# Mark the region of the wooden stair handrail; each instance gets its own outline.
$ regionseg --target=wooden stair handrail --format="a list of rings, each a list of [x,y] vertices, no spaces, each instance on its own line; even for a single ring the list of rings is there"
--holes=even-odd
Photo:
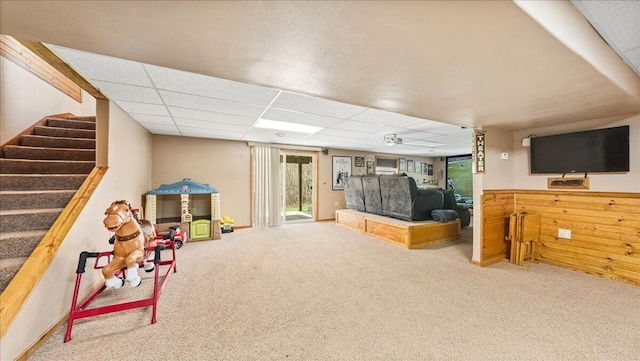
[[[15,276],[0,296],[0,338],[5,336],[13,321],[54,259],[62,243],[107,171],[108,167],[94,167],[88,176],[43,238]]]

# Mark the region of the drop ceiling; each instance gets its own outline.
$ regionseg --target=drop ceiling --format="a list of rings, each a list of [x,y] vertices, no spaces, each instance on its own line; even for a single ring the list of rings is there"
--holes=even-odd
[[[56,46],[48,45],[56,53],[149,131],[155,134],[223,139],[361,150],[399,154],[443,156],[470,153],[471,130],[456,126],[380,110],[337,102],[272,88],[248,84],[88,53]],[[257,119],[272,120],[290,125],[281,130],[258,128]],[[319,127],[319,131],[309,134],[290,130],[295,123]],[[382,142],[385,134],[394,134],[403,139],[403,144],[388,146]]]
[[[601,42],[615,58],[606,64],[617,71],[610,74],[594,65],[587,56],[551,33],[517,1],[339,2],[198,2],[141,2],[3,1],[0,16],[2,33],[50,44],[51,48],[152,133],[350,149],[410,155],[440,156],[469,153],[471,128],[488,127],[517,130],[640,112],[640,79],[623,60],[635,59],[633,45],[625,40],[612,47],[625,55],[619,58],[589,24],[570,2],[537,2],[526,6],[562,6],[568,24],[585,31],[589,41]],[[314,134],[257,128],[258,119],[305,124],[323,128]],[[609,34],[631,32],[621,39],[636,39],[637,23],[606,27],[608,16],[592,16]],[[385,134],[394,134],[403,139],[403,145],[388,146],[382,143]],[[580,2],[594,15],[608,6],[592,6],[591,2]],[[639,7],[634,6],[622,12],[637,14]]]

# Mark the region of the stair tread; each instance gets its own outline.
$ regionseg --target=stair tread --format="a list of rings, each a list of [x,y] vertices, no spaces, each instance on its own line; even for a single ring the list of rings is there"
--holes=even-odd
[[[77,122],[90,123],[94,123],[96,122],[86,120],[78,119],[66,118],[48,117],[47,116],[46,120],[64,121]]]
[[[74,193],[77,191],[75,190],[13,190],[9,191],[0,191],[0,195],[20,195],[41,194],[49,194],[70,193]]]
[[[45,125],[37,125],[39,126],[35,126],[34,129],[38,128],[39,129],[43,129],[52,128],[69,130],[81,132],[85,132],[90,133],[88,132],[94,133],[97,131],[92,129],[71,128],[53,127]]]
[[[12,161],[19,162],[51,162],[76,163],[95,163],[95,161],[74,161],[60,160],[56,160],[42,159],[44,160],[36,159],[22,159],[18,158],[14,159],[10,158],[0,158],[0,160]]]
[[[0,270],[13,269],[21,267],[28,258],[29,257],[18,257],[14,258],[8,258],[2,259],[2,262],[0,262]]]
[[[68,174],[62,173],[53,173],[49,174],[37,173],[0,173],[0,177],[10,177],[14,176],[27,177],[82,177],[80,176],[86,177],[86,175],[72,173]]]
[[[0,216],[14,215],[27,214],[34,214],[53,213],[58,212],[58,213],[62,212],[64,208],[44,208],[42,209],[29,209],[7,210],[0,210]]]
[[[91,152],[95,152],[95,149],[79,148],[64,148],[42,147],[30,146],[22,145],[8,145],[3,149],[12,148],[28,149],[41,150],[62,151],[70,151]],[[57,137],[49,137],[52,138],[59,138]],[[68,138],[71,139],[78,139],[76,138]]]
[[[84,138],[70,137],[54,136],[50,136],[34,134],[26,134],[21,136],[22,137],[44,138],[49,139],[63,140],[67,140],[78,141],[78,140],[91,141],[95,142],[95,139],[91,138]]]
[[[35,231],[29,231],[7,232],[0,232],[0,240],[2,240],[21,237],[41,237],[45,235],[47,231],[48,230],[37,230]]]
[[[96,120],[96,115],[88,116],[84,115],[86,116],[71,116],[67,119],[74,120],[79,120],[91,122],[95,122]]]

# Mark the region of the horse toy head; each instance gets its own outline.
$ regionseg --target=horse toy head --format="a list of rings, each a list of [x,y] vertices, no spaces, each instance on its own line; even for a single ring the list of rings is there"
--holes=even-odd
[[[106,209],[105,213],[106,217],[103,221],[105,227],[111,232],[116,232],[125,224],[131,221],[133,217],[129,203],[125,200],[121,200],[119,201],[115,201]]]

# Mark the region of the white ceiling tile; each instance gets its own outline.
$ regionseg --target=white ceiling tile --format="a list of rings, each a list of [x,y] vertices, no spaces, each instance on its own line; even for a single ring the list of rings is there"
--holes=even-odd
[[[329,100],[304,95],[290,92],[283,91],[273,103],[271,107],[275,108],[313,114],[330,117],[344,119],[351,117],[367,109],[367,108]]]
[[[279,109],[269,108],[262,116],[263,119],[297,123],[316,126],[326,128],[343,121],[340,119],[322,116],[313,114],[291,111]]]
[[[145,66],[155,86],[159,89],[210,97],[257,105],[268,106],[280,90],[248,84],[182,71],[149,65]]]
[[[426,139],[433,136],[438,134],[434,133],[405,129],[400,129],[395,131],[395,135],[396,134],[404,139]]]
[[[462,131],[466,131],[462,127],[455,125],[434,122],[435,124],[430,123],[428,124],[416,125],[408,127],[410,129],[422,131],[430,133],[445,135],[456,134],[460,133]]]
[[[420,146],[425,147],[441,147],[446,145],[443,143],[431,141],[410,139],[404,138],[403,139],[403,144]]]
[[[220,130],[228,131],[233,132],[239,132],[243,133],[248,131],[251,127],[248,125],[241,125],[221,123],[189,119],[179,118],[176,117],[175,120],[176,124],[182,129],[182,127],[186,127],[203,129]]]
[[[133,114],[132,117],[137,121],[141,123],[154,124],[162,124],[175,125],[174,121],[171,117],[167,116],[146,115],[144,114]]]
[[[316,133],[314,134],[323,135],[341,137],[345,138],[343,137],[363,138],[371,134],[372,133],[364,133],[357,131],[351,131],[343,129],[327,128]]]
[[[380,133],[392,131],[394,128],[386,126],[375,124],[370,124],[348,120],[345,120],[331,127],[334,129],[341,129],[360,132],[365,133]]]
[[[198,110],[173,107],[169,107],[169,110],[175,118],[179,118],[199,120],[222,123],[242,125],[246,125],[250,126],[254,124],[257,119],[255,118],[219,113],[210,112]]]
[[[161,90],[159,92],[166,105],[171,106],[228,114],[252,117],[256,120],[263,112],[265,107],[233,101],[218,99],[214,98],[174,92]]]
[[[150,81],[140,63],[81,51],[52,45],[47,45],[69,63],[73,65],[73,68],[86,78],[91,80],[106,81],[148,87],[154,87]]]
[[[171,131],[155,130],[151,130],[149,131],[153,134],[161,135],[180,136],[181,134],[176,131]]]
[[[447,144],[448,145],[464,145],[468,147],[469,151],[471,151],[472,142],[471,138],[467,139],[458,137],[443,135],[437,135],[433,137],[426,140],[430,141]]]
[[[440,132],[447,131],[452,131],[455,129],[461,129],[461,127],[444,123],[428,120],[422,120],[424,121],[405,127],[408,129],[419,131],[433,132],[431,131],[437,128]]]
[[[305,139],[317,141],[339,142],[344,142],[348,140],[352,140],[352,138],[347,138],[336,136],[327,135],[323,135],[316,133],[305,138]]]
[[[176,126],[173,124],[167,124],[147,123],[140,123],[142,126],[149,130],[168,131],[172,131],[178,134],[178,130]]]
[[[372,124],[382,124],[388,126],[403,128],[423,122],[423,119],[412,117],[405,115],[381,110],[375,109],[367,109],[367,110],[350,118],[350,120],[354,120]]]
[[[196,128],[190,127],[180,126],[181,133],[185,136],[198,137],[203,137],[221,139],[236,140],[240,140],[244,136],[245,132],[237,132],[225,130]]]
[[[142,114],[164,116],[168,116],[170,115],[166,107],[166,106],[158,104],[152,104],[132,102],[125,101],[119,100],[121,101],[114,101],[121,109],[130,114]]]
[[[163,104],[155,89],[151,88],[115,83],[99,81],[94,81],[93,84],[111,100],[116,101],[123,101],[156,104]]]
[[[595,27],[600,31],[604,30],[606,39],[615,43],[620,51],[625,51],[640,46],[640,1],[581,1],[582,5],[587,9],[592,17],[590,20],[596,22]]]

